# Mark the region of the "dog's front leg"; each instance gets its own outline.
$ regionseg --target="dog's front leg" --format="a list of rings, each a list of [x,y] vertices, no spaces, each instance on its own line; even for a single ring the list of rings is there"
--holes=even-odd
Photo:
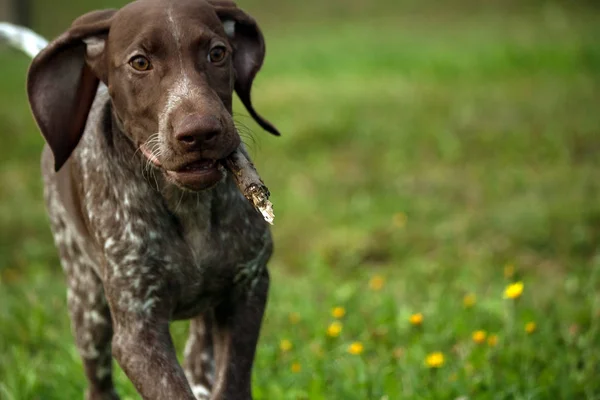
[[[211,400],[252,400],[251,383],[252,367],[264,312],[267,300],[269,284],[269,276],[265,267],[258,280],[246,291],[216,307],[214,322],[214,347],[216,367],[216,377]]]
[[[184,373],[178,362],[175,349],[169,331],[168,305],[159,303],[158,297],[145,300],[141,302],[130,297],[133,292],[126,288],[121,287],[118,294],[113,292],[108,295],[114,322],[113,355],[144,400],[195,400]]]

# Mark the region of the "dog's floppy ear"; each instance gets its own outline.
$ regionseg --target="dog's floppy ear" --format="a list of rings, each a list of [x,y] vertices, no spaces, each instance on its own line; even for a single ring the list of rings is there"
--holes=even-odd
[[[250,114],[261,127],[272,134],[279,136],[279,131],[268,121],[262,117],[255,111],[251,101],[251,89],[253,80],[261,67],[265,56],[265,44],[263,35],[255,20],[236,6],[235,2],[224,0],[209,0],[223,24],[226,33],[234,49],[233,63],[236,74],[235,91]]]
[[[56,172],[60,169],[77,145],[84,130],[88,115],[101,79],[106,82],[106,62],[104,50],[112,17],[117,10],[103,10],[89,13],[75,20],[70,29],[53,41],[35,57],[29,69],[27,79],[27,91],[33,115],[54,156]]]

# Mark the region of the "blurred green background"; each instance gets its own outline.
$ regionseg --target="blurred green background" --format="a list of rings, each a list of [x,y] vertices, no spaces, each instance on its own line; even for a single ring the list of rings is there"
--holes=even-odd
[[[600,399],[600,9],[594,1],[511,1],[307,0],[300,2],[268,0],[238,0],[238,4],[258,20],[267,40],[267,59],[252,91],[256,107],[284,133],[279,139],[261,131],[238,103],[236,117],[254,132],[246,141],[271,194],[277,216],[273,232],[277,250],[270,265],[273,286],[255,366],[254,385],[256,399]],[[63,278],[44,212],[39,164],[42,141],[29,112],[24,87],[28,58],[0,46],[0,399],[80,399],[86,383],[69,330]],[[77,16],[92,9],[119,6],[118,0],[33,1],[32,27],[47,37],[57,36]],[[138,398],[121,371],[115,375],[122,398]],[[515,300],[502,298],[506,286],[521,280],[525,288]],[[186,323],[178,322],[172,328],[178,347],[185,339]],[[433,369],[426,355],[440,351],[444,363]],[[340,334],[327,327],[338,319]]]

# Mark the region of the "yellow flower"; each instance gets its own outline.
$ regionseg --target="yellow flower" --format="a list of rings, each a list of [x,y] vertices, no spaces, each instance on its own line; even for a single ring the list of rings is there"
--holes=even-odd
[[[418,326],[422,325],[423,321],[423,314],[421,313],[414,313],[416,314],[412,314],[409,318],[409,322],[414,326]]]
[[[392,219],[393,221],[393,225],[398,228],[402,228],[406,225],[407,217],[405,213],[403,212],[399,212],[395,214],[394,214]]]
[[[289,314],[289,320],[291,324],[297,324],[300,320],[301,319],[299,314],[297,312],[293,312]]]
[[[339,319],[343,317],[346,313],[346,311],[344,307],[336,307],[334,308],[333,308],[331,313],[333,317]]]
[[[524,285],[523,282],[517,282],[507,286],[504,293],[504,297],[510,299],[516,299],[520,297],[521,296],[524,289]]]
[[[425,362],[426,366],[430,368],[439,368],[443,365],[445,361],[443,353],[439,352],[433,352],[426,356]]]
[[[464,296],[463,300],[463,304],[465,308],[470,308],[474,306],[476,302],[476,298],[475,294],[468,294]]]
[[[292,373],[298,373],[300,372],[302,368],[300,363],[296,362],[295,362],[293,363],[292,363],[290,368]]]
[[[364,348],[363,344],[360,342],[352,342],[348,348],[348,352],[351,354],[355,355],[359,355],[363,352]]]
[[[510,264],[507,264],[504,268],[504,274],[505,278],[511,278],[514,276],[515,270],[514,265]]]
[[[280,350],[283,352],[287,352],[292,349],[293,346],[290,340],[286,339],[282,339],[280,342]]]
[[[376,275],[371,278],[369,282],[369,286],[371,290],[378,291],[382,289],[384,285],[385,281],[383,277],[379,275]]]
[[[497,345],[498,341],[498,336],[494,334],[490,334],[492,335],[489,335],[487,342],[490,347],[494,347]]]
[[[327,329],[327,335],[330,337],[334,338],[339,336],[342,330],[342,325],[339,321],[335,321],[331,323]]]
[[[472,339],[475,343],[480,344],[484,343],[486,339],[487,335],[487,333],[483,330],[476,330],[472,335]]]
[[[536,323],[534,322],[528,322],[525,326],[525,331],[529,334],[533,333],[536,329]]]

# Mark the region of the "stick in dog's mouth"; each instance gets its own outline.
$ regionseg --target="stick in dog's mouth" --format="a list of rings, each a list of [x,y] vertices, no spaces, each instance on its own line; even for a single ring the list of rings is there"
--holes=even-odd
[[[274,217],[273,206],[269,199],[270,193],[268,189],[264,184],[253,164],[244,153],[241,149],[236,149],[229,157],[225,159],[225,165],[232,173],[239,189],[246,198],[263,217],[269,224],[273,225]]]

